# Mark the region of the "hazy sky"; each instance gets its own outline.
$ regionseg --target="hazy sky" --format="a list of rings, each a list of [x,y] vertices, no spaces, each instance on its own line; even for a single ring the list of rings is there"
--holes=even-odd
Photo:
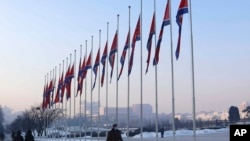
[[[128,29],[128,6],[131,5],[131,37],[133,33],[140,11],[140,0],[76,0],[72,1],[66,0],[0,0],[0,94],[0,105],[7,106],[17,111],[21,111],[30,108],[31,105],[39,105],[42,101],[42,97],[45,80],[45,75],[51,71],[57,66],[57,82],[59,73],[59,64],[72,54],[72,63],[74,58],[74,50],[76,50],[76,64],[78,67],[80,52],[80,43],[84,46],[82,54],[85,54],[85,40],[88,40],[88,55],[91,47],[91,36],[94,36],[93,48],[94,52],[93,59],[95,59],[96,53],[99,46],[99,30],[102,30],[101,37],[101,54],[107,39],[107,22],[109,22],[108,40],[110,48],[117,25],[117,14],[120,14],[119,23],[119,59],[125,42]],[[196,103],[196,111],[206,110],[224,111],[232,105],[238,106],[241,101],[250,101],[250,17],[249,11],[250,1],[246,0],[235,1],[231,0],[192,0],[192,11],[195,83]],[[186,113],[192,113],[192,92],[190,38],[190,25],[189,14],[185,14],[183,18],[182,36],[180,56],[178,61],[174,60],[174,72],[175,100],[176,112]],[[170,45],[170,26],[164,27],[164,33],[162,41],[158,68],[158,96],[159,112],[170,113],[172,108]],[[147,54],[146,45],[152,17],[153,13],[153,0],[144,0],[143,5],[142,21],[143,73],[143,102],[152,104],[155,112],[155,69],[152,65],[152,60],[155,48],[153,44],[149,73],[145,76],[146,60]],[[136,42],[134,64],[130,79],[130,105],[140,103],[140,42]],[[124,71],[119,82],[119,106],[123,107],[127,106],[127,59],[126,59]],[[158,38],[159,31],[162,21],[167,0],[156,0],[156,33]],[[178,34],[178,27],[175,21],[179,0],[172,0],[173,49],[175,52]],[[116,84],[115,82],[116,72],[115,68],[112,82],[109,86],[109,106],[115,106],[115,100]],[[90,100],[90,81],[91,78],[89,70],[87,78],[87,99]],[[101,90],[101,105],[105,107],[105,86]],[[93,92],[93,101],[97,100],[98,91],[97,86]],[[75,98],[77,112],[79,108],[79,97]],[[74,99],[72,98],[72,106]]]

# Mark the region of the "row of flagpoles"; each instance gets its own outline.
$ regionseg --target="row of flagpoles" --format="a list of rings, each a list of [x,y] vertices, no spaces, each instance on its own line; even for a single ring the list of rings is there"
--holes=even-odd
[[[49,80],[49,74],[45,75],[45,81],[42,106],[43,109],[50,108],[51,104],[62,103],[62,109],[64,109],[63,104],[64,93],[66,96],[66,101],[65,108],[67,111],[67,102],[71,97],[71,83],[74,78],[74,117],[75,115],[75,97],[80,96],[80,116],[81,114],[81,98],[84,79],[85,81],[85,97],[84,106],[85,104],[84,114],[86,117],[87,93],[87,73],[89,69],[92,69],[91,74],[91,91],[90,89],[91,97],[91,121],[92,119],[92,91],[98,83],[98,107],[100,107],[100,87],[103,87],[104,81],[106,75],[106,120],[108,121],[108,83],[110,77],[110,83],[111,83],[113,75],[115,60],[116,57],[116,96],[116,114],[115,123],[118,123],[118,83],[123,71],[126,55],[128,59],[128,75],[127,79],[128,83],[128,94],[127,92],[128,99],[127,103],[128,111],[127,109],[128,114],[127,118],[129,123],[130,87],[130,75],[132,71],[134,54],[137,41],[141,41],[140,56],[141,66],[140,64],[141,76],[140,86],[141,107],[140,128],[142,133],[142,122],[143,111],[142,106],[143,102],[142,73],[142,33],[142,0],[141,1],[141,11],[134,32],[131,44],[130,37],[130,5],[129,8],[128,32],[126,40],[120,59],[121,67],[118,74],[118,55],[119,15],[117,15],[117,27],[110,50],[108,55],[108,49],[109,23],[107,23],[107,40],[101,57],[100,55],[101,45],[101,30],[99,30],[99,46],[94,64],[93,62],[93,35],[91,38],[91,50],[87,58],[87,40],[86,43],[85,55],[82,59],[82,44],[80,47],[80,57],[77,80],[76,79],[76,49],[74,53],[74,62],[72,65],[71,56],[70,54],[70,61],[66,60],[66,72],[64,75],[64,60],[61,70],[61,63],[59,66],[59,76],[55,97],[54,96],[54,91],[56,82],[56,75],[57,67],[53,71],[53,77],[51,71]],[[159,62],[159,57],[161,42],[163,38],[164,28],[169,25],[170,29],[171,62],[172,88],[172,95],[173,131],[173,137],[175,141],[175,120],[174,78],[173,55],[172,29],[171,6],[171,0],[168,0],[166,4],[164,15],[157,41],[156,32],[156,23],[155,19],[156,15],[156,2],[154,1],[154,11],[149,34],[146,47],[148,52],[147,59],[146,73],[147,73],[151,58],[151,50],[154,36],[155,42],[155,52],[153,60],[153,66],[155,66],[155,93],[156,127],[156,132],[158,133],[158,95],[157,65]],[[182,29],[183,15],[189,12],[190,18],[190,29],[192,72],[192,89],[193,97],[192,95],[193,107],[193,136],[195,141],[196,139],[195,108],[194,74],[193,51],[192,21],[191,12],[191,0],[180,0],[180,2],[176,17],[176,22],[179,28],[178,34],[179,33],[175,55],[178,60],[180,53],[181,33]],[[108,77],[108,62],[109,62],[111,71]],[[92,83],[92,72],[95,74],[94,83]],[[69,115],[71,118],[71,99],[70,101]],[[98,70],[99,65],[102,64],[102,71]],[[100,114],[98,110],[98,122]],[[127,130],[129,132],[129,125],[128,123]],[[97,83],[97,75],[99,76]],[[158,135],[156,133],[157,139],[158,141]],[[141,133],[141,139],[143,138]]]

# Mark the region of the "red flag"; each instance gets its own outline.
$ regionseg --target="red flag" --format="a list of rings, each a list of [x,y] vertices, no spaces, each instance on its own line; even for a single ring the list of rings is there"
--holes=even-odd
[[[158,39],[157,46],[156,45],[155,55],[153,61],[153,65],[157,65],[159,60],[159,55],[161,43],[164,29],[164,26],[170,25],[170,20],[169,5],[169,0],[166,5],[165,12],[161,28]]]
[[[148,55],[146,63],[147,63],[146,72],[147,74],[148,70],[148,69],[150,61],[151,52],[152,38],[155,33],[155,14],[154,12],[151,24],[151,26],[148,39],[147,44]]]
[[[132,68],[133,64],[133,60],[135,45],[136,41],[139,41],[141,37],[139,36],[141,35],[140,30],[140,16],[139,16],[135,30],[132,41],[132,45],[130,46],[132,46],[132,50],[129,62],[129,66],[128,75],[130,75]]]
[[[69,71],[68,72],[68,73],[65,78],[65,85],[67,93],[66,92],[67,100],[71,97],[71,81],[74,76],[74,63],[73,65]]]
[[[181,39],[182,23],[183,15],[187,13],[188,13],[188,1],[186,0],[181,0],[177,13],[176,17],[176,21],[179,27],[179,33],[177,46],[175,54],[176,55],[176,59],[178,60],[180,52],[180,45]]]
[[[59,78],[58,85],[55,98],[54,101],[55,104],[59,102],[60,102],[60,90],[61,92],[60,84],[62,80],[62,78]]]
[[[81,60],[79,65],[78,80],[77,93],[77,95],[79,91],[81,96],[82,93],[83,83],[84,78],[83,74],[84,74],[85,60],[85,56],[83,62],[81,65]]]
[[[117,52],[118,44],[118,36],[117,38],[118,34],[117,36],[117,31],[116,31],[113,41],[109,55],[109,61],[111,68],[110,81],[111,83],[113,73],[113,69],[115,60],[115,53]]]
[[[107,41],[103,52],[103,54],[101,60],[101,62],[103,66],[101,80],[101,88],[103,85],[105,73],[105,69],[107,54],[108,50],[107,43]]]
[[[94,83],[92,89],[93,90],[95,86],[96,82],[97,74],[98,68],[100,61],[100,49],[99,47],[98,52],[96,58],[95,63],[93,67],[93,71],[95,75]]]
[[[130,30],[127,35],[127,37],[124,48],[122,54],[121,59],[120,57],[120,62],[122,66],[121,67],[120,72],[118,77],[118,81],[121,75],[123,70],[124,64],[126,58],[126,54],[127,50],[129,47],[130,34]]]

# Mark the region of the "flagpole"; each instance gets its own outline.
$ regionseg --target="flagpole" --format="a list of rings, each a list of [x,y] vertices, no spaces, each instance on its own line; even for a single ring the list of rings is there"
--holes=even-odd
[[[93,115],[92,111],[93,113],[92,108],[92,102],[93,98],[92,93],[92,89],[91,91],[91,115],[90,113],[91,119],[91,141],[92,141],[92,136],[93,132],[92,131],[93,128],[92,121],[93,123],[92,118],[92,113]],[[92,58],[93,54],[93,34],[91,37],[91,68],[93,68],[92,65],[93,65],[92,62],[93,56]],[[92,84],[92,70],[91,72],[91,86]]]
[[[70,95],[69,100],[69,108],[70,106],[69,111],[69,120],[71,121],[72,120],[71,113],[71,109],[72,111],[71,106],[71,100],[72,102],[71,93],[71,88],[70,91],[70,93],[69,97]],[[68,66],[73,67],[71,65],[72,59],[72,55],[70,52],[70,64],[69,62],[70,65]],[[71,124],[69,129],[70,131],[71,129]],[[68,72],[71,72],[71,68],[69,69],[70,71]],[[71,134],[70,136],[70,141],[71,139]],[[69,87],[71,87],[71,82],[70,85]]]
[[[118,77],[118,49],[119,51],[118,46],[119,42],[118,44],[119,34],[118,35],[119,31],[119,13],[117,16],[117,56],[116,67],[117,65],[116,72],[116,77],[117,79]],[[116,123],[118,124],[118,81],[116,78]]]
[[[127,117],[128,122],[127,129],[127,140],[129,141],[129,130],[130,116],[130,112],[129,108],[130,104],[130,78],[129,80],[130,76],[128,74],[128,92],[126,93],[128,93],[127,108],[127,114],[128,112]],[[128,6],[129,10],[129,34],[128,49],[128,56],[127,54],[128,58],[128,62],[127,60],[128,64],[128,71],[129,69],[130,52],[130,18],[131,6]]]
[[[75,121],[75,113],[76,101],[75,103],[76,99],[75,100],[76,96],[75,98],[76,92],[76,74],[75,76],[76,72],[75,74],[76,70],[76,50],[74,50],[74,62],[73,67],[74,65],[74,71],[73,69],[74,73],[73,75],[74,77],[74,97],[73,95],[74,99],[74,113],[73,118]],[[75,125],[74,127],[74,141],[76,136],[75,133]]]
[[[194,141],[196,141],[196,117],[195,102],[195,89],[194,74],[194,64],[193,49],[193,40],[192,25],[192,19],[191,4],[191,0],[189,0],[189,4],[190,16],[190,32],[191,48],[191,53],[192,69],[192,85],[193,101],[193,133]]]
[[[67,118],[65,119],[66,125],[68,129],[67,119],[68,120],[68,113],[67,112],[68,112],[67,106],[68,106],[68,101],[67,101],[67,93],[69,93],[67,92],[67,89],[65,89],[66,90],[66,93],[65,93],[65,113],[66,113],[66,116]],[[70,64],[68,63],[68,57],[66,57],[66,70],[68,70],[67,68],[69,67],[68,65]],[[66,72],[65,76],[66,76],[67,73],[67,71]],[[65,88],[66,88],[66,85]],[[66,77],[65,77],[66,78]]]
[[[107,58],[109,57],[106,57],[105,65],[106,67],[106,118],[107,128],[109,124],[108,117],[108,59]],[[107,22],[107,48],[108,46],[108,41],[109,27],[109,22]],[[106,131],[106,138],[108,134],[108,131]]]
[[[87,106],[87,76],[85,76],[85,95],[84,108],[85,122],[85,130],[84,128],[85,132],[85,141],[86,141],[86,136],[87,124],[86,126],[87,122],[87,118],[86,114]],[[85,53],[85,57],[87,60],[87,39],[85,42],[86,46],[85,51],[86,49]]]
[[[141,134],[141,141],[142,141],[143,134],[142,136],[143,130],[143,125],[142,121],[143,115],[143,98],[142,100],[143,96],[143,90],[142,86],[143,86],[142,76],[143,78],[142,73],[142,57],[143,59],[142,54],[142,0],[141,1],[141,10],[140,17],[141,15],[140,21],[141,19],[140,24],[141,24],[140,27],[140,32],[141,36],[140,34],[141,40],[139,41],[141,41],[140,56],[140,64],[141,62],[140,67],[141,65],[140,70],[140,74],[141,80],[139,81],[141,81],[140,85],[141,83],[140,89],[141,93],[140,91],[141,95],[140,93],[141,105],[141,110],[140,115],[141,117],[140,120],[141,118],[140,122],[141,128],[140,126],[141,130],[140,128]]]
[[[158,128],[159,130],[158,123],[158,78],[157,71],[158,73],[157,68],[157,63],[155,66],[155,102],[156,118],[156,123],[155,127],[156,131],[156,137],[157,141],[158,141]],[[152,24],[154,24],[155,40],[155,48],[157,47],[157,43],[156,34],[157,36],[156,31],[156,22],[155,20],[156,18],[156,1],[154,0],[154,15],[153,15],[155,19],[154,19],[153,19],[155,23]]]
[[[61,93],[61,103],[62,103],[62,109],[64,114],[63,115],[64,120],[62,122],[64,123],[64,126],[66,127],[66,123],[63,122],[65,120],[66,111],[64,111],[64,106],[63,106],[63,97],[62,96],[64,93]],[[62,72],[64,72],[64,60],[63,60]],[[64,90],[64,86],[62,86]],[[66,134],[66,130],[65,130],[65,134]],[[64,82],[63,83],[62,85],[64,85]],[[64,80],[63,80],[64,81]],[[61,91],[62,92],[62,91]],[[64,112],[65,112],[65,113]]]
[[[99,113],[100,105],[100,68],[101,70],[100,63],[101,63],[100,60],[100,56],[98,56],[99,58],[98,63],[99,61],[99,69],[98,74],[99,72],[98,77],[98,141],[99,141],[99,137],[100,123],[100,111]],[[101,49],[101,30],[99,30],[99,52]],[[100,55],[99,53],[98,55]]]
[[[170,26],[170,36],[171,52],[170,50],[171,54],[171,72],[172,88],[172,124],[173,136],[173,140],[175,141],[175,129],[176,131],[175,126],[175,98],[174,83],[174,73],[173,58],[174,58],[173,51],[173,47],[172,32],[172,21],[171,6],[171,0],[169,0],[169,10]]]
[[[80,115],[79,124],[80,130],[79,131],[80,137],[80,141],[81,141],[81,136],[82,126],[81,121],[82,117],[81,113],[82,115],[81,110],[81,104],[82,106],[81,99],[81,95],[80,93],[79,106],[79,111]],[[82,61],[82,43],[80,46],[80,58]],[[82,89],[83,86],[82,85],[80,89]],[[83,76],[79,76],[81,77]],[[84,78],[80,78],[82,79]],[[80,60],[80,62],[81,62],[81,61]],[[80,63],[80,65],[81,65],[81,64]],[[80,66],[80,68],[81,68],[81,67]],[[79,71],[80,71],[80,70],[79,69]],[[82,80],[82,81],[83,81],[84,80]],[[80,81],[80,83],[81,83],[81,82]]]

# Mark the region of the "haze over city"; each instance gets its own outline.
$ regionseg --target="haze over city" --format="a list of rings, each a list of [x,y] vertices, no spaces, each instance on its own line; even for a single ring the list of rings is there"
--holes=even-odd
[[[117,26],[117,14],[119,14],[119,33],[118,52],[119,60],[126,40],[128,29],[128,6],[131,5],[131,37],[140,13],[140,2],[132,0],[104,0],[100,1],[96,0],[87,1],[47,0],[39,1],[25,0],[21,1],[12,0],[10,1],[1,1],[0,8],[0,79],[0,105],[9,107],[15,111],[23,111],[31,106],[39,106],[42,102],[45,76],[57,66],[56,79],[58,83],[60,63],[68,57],[72,54],[72,64],[74,59],[74,50],[76,50],[76,62],[77,72],[80,56],[80,45],[83,44],[83,56],[85,52],[85,40],[88,40],[87,54],[89,54],[91,46],[91,37],[93,34],[93,59],[94,61],[99,45],[99,30],[101,30],[101,54],[107,39],[107,22],[109,22],[108,40],[110,48]],[[249,0],[234,1],[218,0],[192,1],[192,13],[194,52],[194,59],[196,106],[196,111],[225,111],[232,105],[238,106],[243,101],[249,101],[250,89],[250,42],[249,37],[250,29]],[[189,14],[183,15],[181,49],[178,61],[174,58],[174,70],[175,104],[177,113],[192,113],[192,90],[190,40],[190,27]],[[158,97],[159,113],[171,113],[172,107],[170,39],[170,28],[166,25],[161,45],[160,58],[157,68],[158,72]],[[155,112],[155,69],[152,64],[155,48],[154,41],[152,46],[151,61],[149,68],[149,72],[145,75],[147,51],[146,46],[154,9],[152,1],[144,1],[143,6],[142,20],[143,74],[143,103],[148,103],[152,105]],[[140,40],[136,44],[133,68],[130,77],[130,105],[140,103]],[[125,65],[119,84],[119,107],[127,107],[127,57]],[[156,2],[156,33],[157,41],[165,8],[166,2],[161,0]],[[179,1],[172,1],[173,51],[177,48],[178,28],[175,19]],[[109,85],[109,106],[115,107],[116,79],[116,59],[112,81]],[[101,105],[105,107],[106,81],[101,90]],[[88,101],[90,101],[91,78],[89,70],[87,78]],[[93,91],[93,99],[97,102],[98,83]],[[79,95],[76,99],[76,107],[79,108]],[[122,67],[119,62],[118,68]],[[74,102],[73,97],[69,100]],[[110,75],[110,67],[108,63],[109,71]]]

